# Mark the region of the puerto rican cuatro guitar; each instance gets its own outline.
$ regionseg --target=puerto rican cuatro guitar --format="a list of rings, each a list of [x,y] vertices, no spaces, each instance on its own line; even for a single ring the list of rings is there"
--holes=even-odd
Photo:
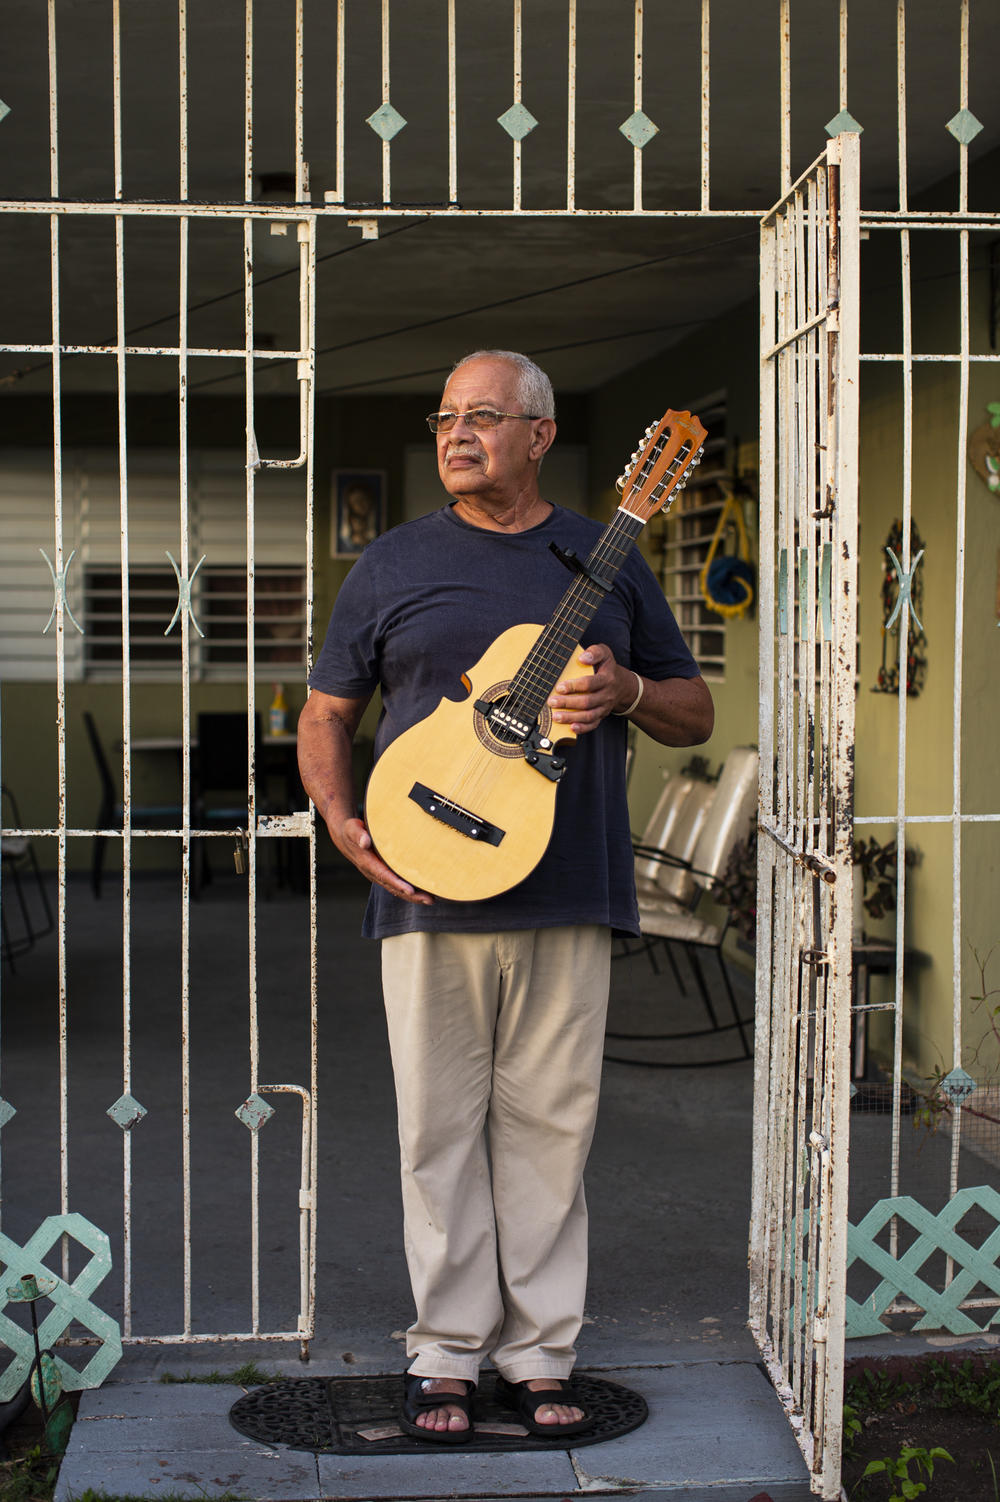
[[[541,860],[551,837],[558,784],[568,767],[565,744],[576,737],[567,725],[554,726],[546,701],[563,676],[581,677],[589,669],[573,661],[581,638],[646,522],[672,500],[700,459],[706,431],[696,416],[671,410],[648,430],[617,485],[623,499],[586,561],[550,545],[575,576],[547,626],[529,623],[506,629],[462,678],[468,697],[458,702],[443,698],[435,711],[394,740],[376,762],[366,793],[365,816],[376,850],[389,867],[415,886],[447,900],[486,900],[523,880]]]

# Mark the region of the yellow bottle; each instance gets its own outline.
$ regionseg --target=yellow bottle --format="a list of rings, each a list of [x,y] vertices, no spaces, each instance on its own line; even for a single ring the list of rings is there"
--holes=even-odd
[[[288,708],[283,691],[283,684],[277,682],[274,686],[274,697],[270,706],[269,715],[269,728],[271,736],[281,736],[287,733]]]

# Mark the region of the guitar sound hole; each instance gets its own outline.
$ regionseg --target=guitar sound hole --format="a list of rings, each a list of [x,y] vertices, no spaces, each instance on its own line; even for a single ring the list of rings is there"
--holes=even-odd
[[[475,702],[475,729],[480,742],[498,755],[505,757],[516,757],[522,754],[525,740],[536,724],[515,710],[508,709],[509,698],[505,690],[509,688],[509,684],[497,684]],[[549,710],[544,710],[541,717],[543,733],[547,733],[548,726],[551,716]]]

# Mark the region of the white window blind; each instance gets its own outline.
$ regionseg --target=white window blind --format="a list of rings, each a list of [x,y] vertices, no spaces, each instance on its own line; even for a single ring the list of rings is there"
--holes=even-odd
[[[189,459],[188,522],[192,609],[205,638],[191,630],[191,668],[193,677],[242,679],[246,671],[246,490],[243,452],[219,450],[194,453]],[[66,578],[67,604],[86,632],[82,637],[67,618],[66,669],[68,678],[121,676],[122,537],[118,456],[116,450],[89,450],[63,456],[63,560],[76,550]],[[0,473],[0,670],[7,679],[47,680],[56,677],[54,627],[42,634],[54,601],[52,579],[40,549],[55,561],[54,483],[51,457],[28,452],[9,453]],[[173,452],[136,449],[129,455],[127,516],[130,618],[130,660],[134,678],[175,678],[180,669],[180,620],[164,635],[178,602],[178,585],[168,553],[180,564],[181,550],[178,456]],[[299,471],[268,471],[258,475],[255,488],[255,637],[257,665],[263,675],[279,664],[305,666],[305,478]]]

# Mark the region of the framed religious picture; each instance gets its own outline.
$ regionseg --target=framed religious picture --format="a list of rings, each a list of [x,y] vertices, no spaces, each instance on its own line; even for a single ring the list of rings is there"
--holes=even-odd
[[[332,557],[357,557],[368,543],[385,530],[386,474],[385,470],[339,469],[333,471],[331,485],[331,519],[330,552]]]

